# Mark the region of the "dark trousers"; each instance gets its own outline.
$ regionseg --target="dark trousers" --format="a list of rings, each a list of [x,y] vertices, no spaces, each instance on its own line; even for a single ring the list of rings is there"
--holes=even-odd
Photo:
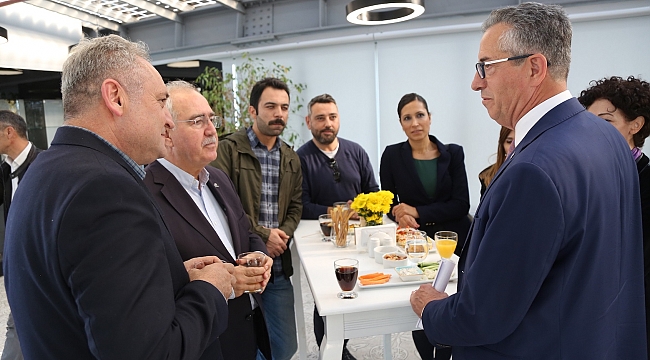
[[[449,360],[451,356],[452,352],[452,347],[445,347],[435,346],[430,343],[423,330],[412,331],[412,336],[417,350],[422,360]]]
[[[319,314],[317,309],[315,305],[314,308],[313,318],[314,328],[314,332],[317,344],[320,348],[324,335],[324,321],[323,319]],[[345,339],[344,342],[343,348],[345,349],[347,345],[349,339]]]

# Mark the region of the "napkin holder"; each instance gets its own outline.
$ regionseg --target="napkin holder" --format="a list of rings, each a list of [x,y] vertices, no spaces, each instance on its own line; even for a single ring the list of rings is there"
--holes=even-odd
[[[392,223],[390,224],[379,225],[373,226],[359,227],[355,229],[356,247],[358,252],[368,252],[368,243],[370,237],[375,237],[380,239],[380,246],[395,246],[396,242],[396,225]]]

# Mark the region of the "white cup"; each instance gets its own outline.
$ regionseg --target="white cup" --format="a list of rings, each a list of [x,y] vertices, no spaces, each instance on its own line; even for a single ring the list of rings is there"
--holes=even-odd
[[[374,250],[376,247],[380,246],[380,239],[376,237],[370,237],[368,241],[368,254],[370,258],[374,258]]]

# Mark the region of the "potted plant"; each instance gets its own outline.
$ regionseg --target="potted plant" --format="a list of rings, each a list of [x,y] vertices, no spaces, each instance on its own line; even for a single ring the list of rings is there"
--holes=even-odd
[[[252,88],[256,82],[266,77],[274,77],[280,79],[288,85],[292,97],[290,110],[293,115],[300,112],[303,107],[302,92],[306,89],[307,85],[292,81],[288,74],[292,68],[273,62],[271,66],[266,66],[263,59],[251,57],[248,53],[243,53],[241,64],[236,66],[233,73],[222,73],[218,68],[206,67],[196,80],[197,85],[201,88],[202,95],[206,98],[216,115],[221,116],[225,121],[225,126],[218,130],[219,135],[230,133],[242,128],[251,126],[253,121],[248,112],[250,93]],[[300,135],[288,126],[284,132],[283,140],[294,146]]]

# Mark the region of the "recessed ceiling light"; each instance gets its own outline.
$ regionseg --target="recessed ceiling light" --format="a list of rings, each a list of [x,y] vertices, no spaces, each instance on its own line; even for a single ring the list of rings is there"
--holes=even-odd
[[[195,68],[200,66],[200,64],[198,60],[193,60],[191,61],[187,61],[175,62],[167,64],[168,67],[177,68]]]
[[[352,0],[346,7],[347,21],[354,24],[363,25],[378,25],[395,23],[412,19],[417,17],[424,13],[424,0]]]
[[[23,71],[22,70],[14,69],[0,68],[0,75],[22,75],[23,73]]]

